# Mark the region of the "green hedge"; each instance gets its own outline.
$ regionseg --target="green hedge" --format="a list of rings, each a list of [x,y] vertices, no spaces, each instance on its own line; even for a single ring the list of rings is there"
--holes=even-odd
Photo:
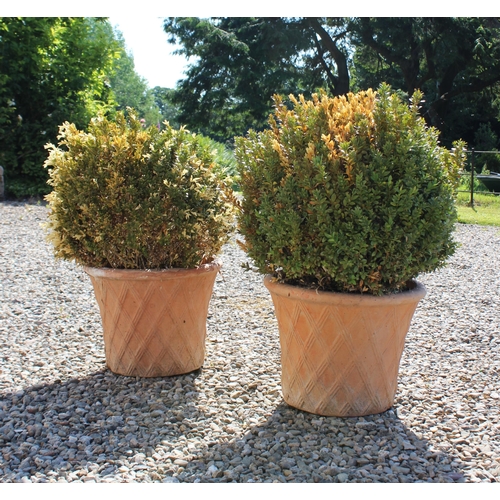
[[[293,107],[289,108],[276,95],[274,113],[270,118],[270,130],[258,133],[250,131],[246,138],[236,138],[236,152],[241,188],[244,198],[239,216],[239,226],[249,255],[262,273],[271,273],[282,282],[340,292],[365,292],[377,295],[404,289],[408,280],[442,266],[457,247],[452,236],[456,215],[454,200],[459,171],[464,166],[463,143],[457,144],[454,154],[439,146],[437,131],[427,127],[417,110],[422,95],[416,92],[410,107],[405,104],[384,84],[378,92],[369,91],[332,98],[322,92],[310,101],[290,96]]]
[[[77,130],[74,125],[67,123],[60,127],[59,146],[49,145],[50,154],[45,164],[49,169],[52,192],[46,197],[50,206],[48,229],[57,257],[72,259],[87,266],[133,269],[192,268],[212,261],[228,238],[233,226],[234,211],[232,191],[220,174],[212,150],[203,146],[195,135],[182,128],[178,130],[168,126],[160,132],[155,126],[145,129],[131,110],[127,118],[119,112],[115,122],[100,116],[91,121],[88,133]]]

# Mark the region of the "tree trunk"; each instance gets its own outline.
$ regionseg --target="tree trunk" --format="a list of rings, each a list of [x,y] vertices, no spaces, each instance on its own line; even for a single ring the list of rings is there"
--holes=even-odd
[[[337,47],[336,43],[320,23],[317,18],[306,18],[309,25],[320,38],[324,47],[330,54],[334,60],[337,67],[338,78],[334,78],[331,72],[327,73],[332,86],[334,95],[340,95],[348,93],[350,85],[349,73],[347,63],[347,58],[343,52]]]

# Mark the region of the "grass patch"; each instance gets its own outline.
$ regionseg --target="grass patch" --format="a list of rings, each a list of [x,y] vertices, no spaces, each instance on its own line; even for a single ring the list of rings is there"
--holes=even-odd
[[[495,226],[500,226],[500,196],[490,195],[486,194],[474,193],[474,206],[473,208],[469,206],[470,200],[470,194],[461,192],[462,193],[458,193],[457,202],[458,222],[468,224],[473,224]]]

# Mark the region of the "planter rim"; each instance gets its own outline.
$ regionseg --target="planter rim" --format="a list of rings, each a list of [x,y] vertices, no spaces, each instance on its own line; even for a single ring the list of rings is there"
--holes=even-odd
[[[362,302],[363,306],[374,307],[385,305],[393,305],[413,302],[421,300],[426,294],[426,289],[423,284],[415,280],[411,280],[413,286],[410,290],[379,296],[367,294],[334,292],[330,291],[321,291],[277,282],[273,276],[268,274],[264,278],[264,283],[270,292],[282,296],[292,299],[317,303],[329,303],[331,304],[340,303],[344,306],[359,306]]]
[[[96,278],[101,278],[115,280],[164,280],[186,278],[193,276],[193,274],[200,274],[210,272],[218,272],[222,266],[219,262],[213,262],[208,264],[204,264],[196,268],[173,268],[157,270],[143,269],[124,269],[102,268],[97,268],[86,266],[83,267],[84,271],[89,275]]]

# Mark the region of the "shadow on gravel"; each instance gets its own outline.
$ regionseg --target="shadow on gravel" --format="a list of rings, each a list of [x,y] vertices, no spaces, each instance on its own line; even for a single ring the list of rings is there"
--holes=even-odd
[[[466,482],[461,472],[451,468],[443,475],[443,461],[451,462],[452,458],[445,453],[432,451],[426,439],[419,439],[397,416],[393,408],[379,415],[355,418],[320,417],[293,408],[282,402],[265,422],[254,426],[242,435],[226,443],[216,443],[190,463],[186,468],[186,480],[200,482],[312,482],[316,483],[333,482],[385,482],[389,483],[410,482]],[[223,462],[232,466],[223,468]],[[438,461],[441,472],[437,472]]]
[[[196,390],[196,381],[202,370],[178,377],[145,379],[122,377],[105,370],[81,379],[73,379],[66,382],[28,387],[23,391],[0,397],[0,482],[12,482],[38,475],[57,478],[73,475],[71,479],[99,477],[120,481],[120,468],[125,461],[136,472],[150,473],[150,480],[163,480],[167,475],[172,481],[187,482],[443,482],[464,481],[462,473],[445,464],[453,459],[445,453],[431,450],[426,440],[420,439],[400,420],[392,409],[383,414],[359,418],[320,417],[297,410],[281,402],[264,423],[245,422],[235,423],[215,430],[218,437],[214,438],[213,416],[221,413],[217,402],[204,401],[205,395]],[[211,427],[211,440],[206,439],[204,430]],[[190,450],[187,454],[178,451],[186,446]]]
[[[72,379],[66,382],[27,387],[24,391],[0,396],[0,482],[18,481],[24,476],[29,478],[39,472],[50,475],[62,471],[77,471],[91,464],[100,477],[117,473],[115,461],[121,458],[133,462],[136,455],[142,453],[134,462],[139,462],[155,453],[155,447],[163,440],[174,440],[188,429],[191,421],[203,420],[205,416],[198,409],[197,400],[199,396],[194,383],[201,370],[181,376],[149,379],[118,376],[106,369],[81,379]]]

